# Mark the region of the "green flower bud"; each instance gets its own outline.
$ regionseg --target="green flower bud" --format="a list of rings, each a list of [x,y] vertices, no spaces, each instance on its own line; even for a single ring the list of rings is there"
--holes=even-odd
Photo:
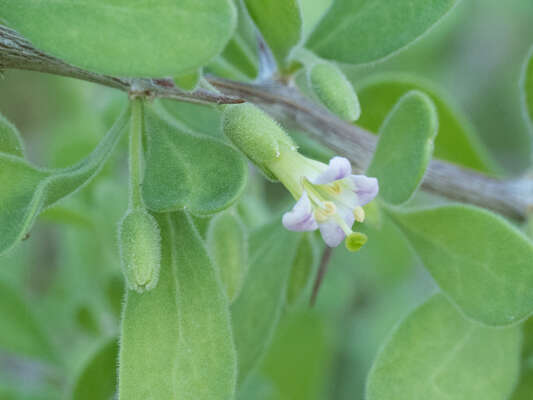
[[[355,252],[361,249],[363,245],[367,242],[367,238],[368,239],[366,235],[360,232],[353,232],[347,236],[345,242],[346,247],[349,251],[354,252]]]
[[[156,286],[159,275],[161,255],[160,238],[159,228],[154,217],[142,209],[135,209],[127,213],[121,222],[119,228],[119,244],[122,264],[128,287],[140,293],[152,289]]]
[[[265,170],[265,164],[279,157],[280,153],[280,143],[293,149],[295,145],[278,123],[256,106],[250,103],[231,105],[226,106],[223,115],[223,129],[226,136],[251,160],[257,165]]]
[[[314,93],[324,106],[344,120],[352,122],[358,119],[360,115],[360,107],[358,99],[352,86],[341,71],[334,65],[325,61],[312,65],[308,71],[308,77],[309,83]]]

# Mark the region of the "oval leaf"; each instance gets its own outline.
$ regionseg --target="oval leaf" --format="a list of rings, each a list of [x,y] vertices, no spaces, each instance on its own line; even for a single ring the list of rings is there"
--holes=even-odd
[[[232,339],[228,301],[204,246],[187,215],[183,213],[159,215],[158,220],[162,235],[162,253],[160,282],[152,291],[141,294],[132,291],[128,291],[122,324],[119,377],[119,398],[126,400],[164,399],[173,400],[216,400],[233,398],[236,378],[236,355]]]
[[[250,238],[250,257],[249,270],[241,293],[231,308],[235,343],[238,356],[239,368],[239,382],[243,382],[249,373],[257,363],[269,344],[278,322],[285,299],[286,287],[296,248],[300,235],[286,231],[279,220],[276,221],[253,232]]]
[[[83,366],[72,387],[71,400],[107,400],[112,398],[116,392],[117,380],[117,361],[119,348],[117,338],[113,337],[104,341],[90,356]]]
[[[380,197],[390,204],[400,204],[406,202],[415,192],[421,182],[433,152],[433,142],[437,132],[438,121],[435,108],[431,100],[423,93],[416,91],[412,91],[403,96],[389,114],[380,129],[380,136],[374,156],[367,172],[369,176],[377,177],[380,185]]]
[[[208,229],[207,238],[208,247],[215,263],[218,266],[220,277],[225,288],[230,303],[234,301],[240,292],[245,279],[248,267],[248,260],[247,233],[239,217],[230,213],[221,213],[214,217],[211,222]]]
[[[243,0],[246,6],[250,15],[261,32],[265,40],[269,46],[279,66],[283,67],[292,48],[298,44],[301,38],[302,32],[302,17],[299,2],[296,0],[272,0],[268,1],[260,0]]]
[[[357,124],[373,132],[377,132],[390,110],[399,100],[403,95],[412,90],[419,90],[428,95],[436,106],[438,117],[438,134],[435,141],[434,157],[447,160],[467,167],[485,172],[489,172],[495,169],[494,163],[489,157],[486,149],[481,142],[477,133],[472,125],[462,113],[457,110],[445,95],[428,83],[415,77],[403,74],[386,74],[378,75],[366,80],[353,84],[356,88],[363,112]]]
[[[2,186],[0,193],[0,253],[9,249],[23,238],[29,231],[35,219],[44,208],[48,207],[77,190],[84,185],[97,174],[114,149],[128,120],[129,111],[125,111],[98,145],[88,157],[72,167],[60,170],[45,170],[34,166],[20,157],[0,153],[0,179]]]
[[[194,214],[205,215],[214,213],[230,206],[243,191],[247,175],[247,166],[243,157],[233,148],[214,138],[196,133],[173,119],[163,108],[145,105],[145,126],[147,139],[146,168],[143,184],[143,197],[148,208],[158,212],[186,209]]]
[[[469,206],[453,205],[404,212],[395,211],[390,214],[407,237],[425,265],[441,288],[463,311],[468,316],[489,325],[508,325],[523,319],[533,312],[533,244],[520,232],[502,218],[484,210]]]
[[[0,0],[0,13],[3,21],[26,37],[38,48],[74,65],[104,74],[124,76],[145,76],[156,77],[173,76],[196,69],[206,64],[221,52],[233,31],[236,18],[234,6],[230,0],[179,0],[158,0],[138,1],[116,0],[94,0],[81,2],[70,0],[61,1],[45,0],[36,2],[32,0]]]
[[[0,114],[0,153],[10,154],[15,156],[24,157],[24,146],[22,140],[18,131],[15,126],[8,121],[4,116]]]
[[[449,303],[443,295],[439,294],[430,299],[404,319],[396,328],[379,354],[371,370],[367,383],[367,400],[470,400],[474,399],[495,400],[503,400],[509,397],[519,373],[520,347],[521,337],[519,328],[515,327],[503,329],[489,328],[464,318],[458,310]]]
[[[345,63],[358,64],[368,63],[385,58],[409,44],[425,33],[453,8],[459,0],[413,0],[409,1],[387,0],[337,0],[322,19],[309,38],[307,46],[320,56],[329,59],[334,59]]]

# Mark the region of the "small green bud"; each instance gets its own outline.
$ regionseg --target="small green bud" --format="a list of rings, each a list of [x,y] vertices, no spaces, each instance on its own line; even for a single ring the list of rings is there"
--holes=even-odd
[[[207,235],[207,242],[210,253],[215,263],[219,269],[220,278],[226,290],[227,296],[231,304],[236,299],[242,288],[248,269],[248,263],[247,258],[248,252],[246,231],[242,223],[238,217],[227,212],[219,214],[211,220]]]
[[[121,222],[119,229],[119,241],[122,264],[128,287],[140,293],[152,289],[156,286],[159,275],[161,255],[160,238],[159,228],[154,217],[142,209],[136,209],[128,212]]]
[[[226,106],[223,115],[223,129],[226,136],[251,160],[256,164],[263,168],[265,164],[279,157],[280,153],[280,144],[284,144],[293,149],[294,145],[292,141],[278,123],[256,106],[250,103],[231,105]]]
[[[344,120],[351,122],[356,121],[360,115],[360,105],[356,94],[352,86],[341,71],[333,64],[326,62],[322,62],[312,65],[308,71],[308,77],[309,83],[314,93],[324,106]]]
[[[349,251],[354,252],[355,252],[361,249],[363,245],[367,242],[367,238],[368,239],[366,235],[360,232],[353,232],[347,236],[345,242],[346,247]]]

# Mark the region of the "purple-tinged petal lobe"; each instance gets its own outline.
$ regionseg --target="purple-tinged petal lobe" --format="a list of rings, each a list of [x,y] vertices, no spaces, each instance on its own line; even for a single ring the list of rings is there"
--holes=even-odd
[[[322,237],[325,243],[330,247],[336,247],[343,241],[346,236],[344,232],[337,224],[334,220],[330,219],[318,224],[320,231]]]
[[[372,177],[368,177],[364,175],[351,175],[351,179],[355,186],[355,190],[354,190],[358,197],[359,205],[362,206],[368,203],[374,199],[377,195],[379,190],[378,180]]]
[[[285,213],[282,218],[282,222],[285,228],[292,231],[312,231],[318,228],[318,226],[313,214],[311,203],[305,190],[302,195],[291,211]]]
[[[316,184],[327,184],[348,177],[352,172],[351,165],[348,159],[341,157],[336,156],[332,158],[329,162],[327,169],[311,181],[311,183]]]

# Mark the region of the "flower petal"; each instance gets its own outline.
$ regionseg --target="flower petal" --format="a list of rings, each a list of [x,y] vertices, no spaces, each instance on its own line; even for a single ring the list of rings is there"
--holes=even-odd
[[[318,226],[313,214],[311,203],[305,190],[302,195],[291,211],[285,213],[282,218],[282,222],[285,228],[292,231],[312,231],[318,228]]]
[[[368,203],[374,199],[378,193],[379,189],[378,180],[372,177],[368,177],[364,175],[351,175],[351,179],[355,186],[355,190],[354,190],[358,197],[359,205],[362,206]]]
[[[311,179],[311,183],[316,184],[326,184],[348,177],[352,172],[351,165],[348,159],[341,157],[336,156],[331,159],[328,166],[326,170],[312,180]]]
[[[334,220],[328,219],[327,221],[318,224],[320,231],[322,237],[325,243],[330,247],[336,247],[343,241],[346,236],[344,232],[337,224]]]

